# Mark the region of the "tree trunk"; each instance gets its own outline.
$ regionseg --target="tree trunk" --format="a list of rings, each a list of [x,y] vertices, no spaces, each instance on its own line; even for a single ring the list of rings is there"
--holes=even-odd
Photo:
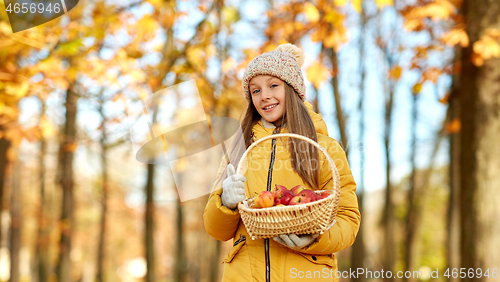
[[[215,240],[214,245],[214,249],[215,247],[213,258],[210,262],[211,267],[210,268],[209,278],[209,282],[216,282],[218,278],[220,261],[219,261],[221,249],[221,243],[219,240]]]
[[[430,181],[434,168],[435,160],[438,154],[441,143],[446,133],[445,129],[450,120],[451,112],[449,108],[448,108],[445,119],[443,120],[441,129],[437,134],[430,159],[428,168],[424,171],[422,175],[417,178],[422,180],[418,182],[416,180],[416,168],[412,174],[413,196],[410,196],[409,199],[411,206],[409,210],[407,226],[407,238],[406,269],[408,271],[412,271],[418,268],[418,262],[420,245],[418,240],[421,228],[421,221],[423,212],[425,209],[425,204],[427,201],[430,185]],[[413,123],[416,127],[416,106],[414,109],[414,121]],[[414,277],[406,278],[410,281],[414,281]],[[412,137],[413,141],[416,141],[416,136]]]
[[[364,51],[364,40],[366,21],[367,21],[363,2],[362,0],[361,7],[362,5],[361,18],[361,30],[359,39],[360,57],[360,66],[359,66],[361,78],[360,83],[360,95],[358,108],[360,115],[359,125],[360,135],[359,139],[360,143],[359,152],[360,156],[360,160],[359,164],[360,168],[360,180],[357,185],[358,203],[360,213],[363,214],[364,184],[364,154],[363,147],[365,136],[365,114],[363,104],[364,106],[365,92],[364,94],[365,84]],[[351,269],[364,268],[364,260],[366,255],[365,244],[363,236],[364,236],[363,220],[362,219],[356,239],[352,247],[351,265]],[[364,282],[366,277],[363,275],[353,277],[353,282]]]
[[[106,229],[107,221],[107,214],[108,184],[107,157],[107,143],[106,118],[103,112],[103,105],[104,101],[101,101],[99,109],[100,114],[102,119],[101,128],[102,137],[100,142],[101,148],[101,169],[102,187],[101,210],[101,215],[100,228],[98,248],[97,267],[97,271],[96,278],[97,282],[105,282],[104,276],[105,266],[105,242],[107,227]],[[103,94],[101,91],[101,95]]]
[[[460,165],[461,185],[460,189],[461,223],[461,267],[485,270],[489,268],[490,277],[474,278],[464,278],[470,281],[493,281],[497,280],[491,275],[492,270],[500,265],[500,224],[500,206],[498,202],[500,195],[500,176],[498,172],[500,168],[500,147],[497,140],[500,135],[500,85],[498,81],[500,74],[500,59],[494,58],[485,61],[483,66],[477,67],[472,64],[473,45],[488,28],[499,28],[500,2],[489,0],[465,0],[464,4],[465,26],[471,43],[468,47],[463,49],[460,92],[460,112],[462,128],[460,135]]]
[[[3,210],[4,192],[4,188],[6,171],[6,167],[8,163],[7,154],[7,152],[11,144],[9,140],[4,138],[0,138],[0,214]],[[0,228],[0,242],[2,241],[2,228]],[[0,227],[2,226],[2,220],[0,215]],[[3,129],[0,125],[0,133],[1,131],[2,133]]]
[[[332,77],[331,84],[333,89],[335,105],[337,118],[339,124],[339,128],[342,146],[347,156],[348,156],[348,137],[346,131],[346,119],[341,105],[341,97],[338,84],[338,60],[336,52],[333,48],[328,50],[330,59],[332,66],[332,71],[334,72],[334,76]]]
[[[40,151],[39,162],[40,172],[39,176],[40,186],[40,204],[38,214],[38,233],[35,246],[35,261],[36,265],[38,282],[48,282],[49,260],[50,233],[48,215],[45,208],[47,204],[46,200],[45,177],[45,166],[44,162],[46,153],[46,140],[42,135],[40,142]],[[42,109],[40,119],[44,118],[45,112],[45,105],[42,100]]]
[[[154,197],[153,199],[154,191],[154,164],[147,164],[147,175],[146,196],[145,226],[145,237],[146,255],[147,271],[146,278],[146,282],[155,282],[155,274],[154,233]]]
[[[450,190],[449,194],[447,218],[447,269],[460,268],[460,183],[460,132],[449,133],[449,153],[450,157],[449,170],[449,184]],[[459,93],[460,89],[460,82],[458,74],[454,74],[453,79],[452,89],[449,100],[450,121],[460,117]],[[460,49],[455,50],[455,57],[457,61],[460,60]],[[461,278],[453,278],[451,275],[448,279],[449,282],[458,282]]]
[[[10,277],[9,282],[19,282],[20,275],[19,270],[19,253],[21,245],[21,228],[22,226],[21,201],[20,197],[21,193],[21,187],[20,182],[21,178],[20,174],[21,166],[20,159],[14,162],[12,178],[11,201],[10,207],[11,211],[10,245]]]
[[[71,281],[71,263],[70,256],[74,221],[74,192],[73,163],[74,151],[76,147],[76,133],[77,93],[73,90],[74,85],[70,85],[66,94],[66,101],[65,105],[66,111],[65,117],[66,117],[63,134],[60,145],[59,152],[59,171],[58,179],[62,189],[62,205],[60,223],[60,234],[59,259],[57,267],[57,271],[58,281],[63,282],[67,282]]]
[[[406,244],[405,263],[406,271],[411,271],[417,268],[415,259],[417,248],[416,249],[417,237],[416,235],[417,231],[417,222],[416,217],[421,210],[420,205],[421,195],[419,187],[416,182],[416,148],[417,138],[416,134],[417,128],[418,110],[418,93],[413,93],[412,98],[411,138],[411,162],[412,170],[410,178],[410,185],[407,198],[408,208],[406,223]],[[414,278],[410,277],[404,277],[403,281],[414,281]]]
[[[389,92],[389,96],[386,100],[385,111],[385,125],[384,140],[386,159],[386,180],[385,203],[383,214],[384,238],[384,256],[383,263],[385,271],[394,271],[395,255],[395,246],[394,230],[395,226],[394,211],[394,204],[392,198],[393,192],[393,188],[390,181],[391,169],[390,139],[390,135],[392,130],[392,114],[394,91],[394,87],[391,86]],[[385,275],[384,281],[391,282],[393,278],[388,278]]]
[[[183,211],[181,203],[179,198],[177,204],[176,233],[176,250],[175,259],[174,282],[185,282],[185,269],[186,265],[185,264],[184,248],[183,235],[184,237],[183,230]],[[185,175],[180,175],[177,185],[182,188],[182,179]]]

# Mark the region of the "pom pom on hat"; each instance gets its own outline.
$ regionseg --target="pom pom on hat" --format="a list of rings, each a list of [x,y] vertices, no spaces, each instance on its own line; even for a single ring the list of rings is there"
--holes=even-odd
[[[251,98],[249,90],[249,83],[252,78],[259,75],[269,75],[277,77],[293,87],[294,89],[303,101],[305,100],[305,86],[301,68],[305,60],[305,53],[302,49],[292,44],[289,43],[280,45],[274,50],[261,54],[252,60],[247,67],[242,82],[244,95],[247,102],[251,103]]]
[[[285,52],[289,53],[293,55],[301,68],[305,60],[305,52],[301,49],[294,45],[289,43],[286,44],[283,44],[278,46],[274,51],[281,52]]]

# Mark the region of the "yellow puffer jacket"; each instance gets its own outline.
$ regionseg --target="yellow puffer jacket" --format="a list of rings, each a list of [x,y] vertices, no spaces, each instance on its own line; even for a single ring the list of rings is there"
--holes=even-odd
[[[318,138],[318,143],[326,149],[334,161],[340,174],[341,192],[337,221],[328,231],[321,235],[310,245],[298,251],[294,251],[270,239],[269,244],[270,272],[270,281],[274,282],[293,281],[339,281],[334,277],[338,267],[335,253],[352,245],[355,240],[360,222],[360,217],[356,194],[356,184],[354,180],[344,151],[336,140],[327,136],[327,128],[320,114],[315,113],[312,109],[312,105],[306,102],[306,105],[315,125]],[[266,281],[266,267],[264,239],[252,240],[240,218],[238,210],[231,210],[222,205],[221,199],[222,187],[219,185],[210,196],[204,212],[204,222],[206,231],[214,238],[221,241],[233,240],[233,247],[223,261],[224,265],[223,282]],[[267,179],[271,157],[271,139],[263,142],[248,154],[249,167],[245,173],[246,180],[245,189],[253,196],[267,189]],[[291,169],[290,154],[283,146],[281,142],[277,141],[271,188],[278,184],[283,185],[289,188],[300,184],[304,185],[300,176]],[[332,189],[332,174],[325,158],[320,151],[320,189]],[[273,134],[273,128],[266,128],[260,122],[253,127],[255,140]],[[218,172],[221,173],[225,167],[225,163]],[[287,132],[286,128],[281,132]]]

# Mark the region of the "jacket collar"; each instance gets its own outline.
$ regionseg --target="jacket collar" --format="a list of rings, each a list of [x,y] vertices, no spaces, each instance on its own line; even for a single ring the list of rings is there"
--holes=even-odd
[[[327,129],[326,124],[323,120],[321,115],[313,111],[313,105],[308,102],[304,102],[305,105],[310,115],[315,126],[316,132],[328,136],[328,132]],[[271,123],[262,118],[253,128],[254,136],[259,139],[265,136],[273,134],[273,131],[275,127],[274,124]],[[287,128],[283,128],[282,131],[283,133],[288,132]]]

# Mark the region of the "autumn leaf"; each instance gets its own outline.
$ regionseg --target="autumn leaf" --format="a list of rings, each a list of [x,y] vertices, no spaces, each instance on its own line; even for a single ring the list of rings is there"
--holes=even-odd
[[[422,83],[418,83],[414,85],[413,90],[413,94],[415,95],[421,92],[422,91],[422,87],[423,87]]]
[[[29,82],[26,80],[18,84],[17,82],[11,83],[9,82],[5,84],[5,93],[16,97],[20,98],[26,95],[29,89]]]
[[[327,23],[331,23],[334,28],[338,28],[342,27],[344,19],[344,16],[336,11],[337,10],[330,10],[325,14],[324,19]],[[327,26],[326,25],[327,31],[325,32],[328,32],[330,28]]]
[[[306,2],[304,5],[304,11],[307,21],[314,23],[318,21],[319,19],[320,14],[319,14],[318,10],[315,5],[309,2]]]
[[[209,59],[213,57],[217,54],[217,47],[213,44],[209,44],[206,48],[205,50],[206,58]]]
[[[144,71],[137,69],[133,69],[135,70],[131,70],[128,74],[130,77],[131,78],[131,82],[136,82],[141,83],[145,81],[146,77]]]
[[[375,0],[375,2],[379,9],[381,9],[385,7],[386,6],[393,6],[394,4],[393,0]]]
[[[431,20],[436,21],[444,19],[448,19],[451,15],[456,13],[456,8],[447,0],[435,0],[434,2],[425,6],[420,10],[421,16],[431,18]]]
[[[324,37],[323,38],[323,43],[325,48],[333,48],[337,51],[338,51],[340,46],[344,43],[348,42],[348,38],[347,33],[344,27],[340,27],[331,31],[329,34]]]
[[[427,81],[432,81],[433,83],[437,83],[438,78],[439,78],[442,73],[442,72],[440,69],[436,68],[429,68],[431,69],[426,69],[423,74],[423,77],[424,81],[429,80]]]
[[[163,5],[163,1],[161,0],[148,0],[147,2],[151,4],[156,10],[159,10],[162,6]]]
[[[479,55],[475,53],[474,52],[471,56],[471,60],[474,65],[478,67],[482,66],[484,63],[484,59]]]
[[[45,138],[49,138],[55,135],[57,129],[53,122],[51,120],[44,116],[40,121],[40,127],[42,135]]]
[[[423,22],[423,20],[419,18],[412,18],[410,19],[406,19],[404,23],[403,27],[405,31],[418,31],[422,29],[424,25]]]
[[[60,43],[56,51],[61,55],[64,56],[69,56],[74,55],[79,52],[80,48],[80,47],[84,46],[82,39],[76,39],[76,40]]]
[[[356,12],[361,13],[362,11],[362,0],[353,0],[352,2],[353,8],[354,8]]]
[[[64,147],[64,151],[70,152],[74,152],[78,146],[78,143],[77,142],[73,142],[71,143],[65,144]]]
[[[329,72],[327,68],[323,66],[320,62],[317,61],[314,63],[306,70],[307,74],[307,79],[313,84],[315,88],[319,89],[322,83],[324,83],[328,78],[328,74]]]
[[[485,35],[487,35],[496,40],[500,39],[500,30],[495,28],[487,28],[485,31]]]
[[[339,7],[341,7],[345,6],[348,1],[349,0],[334,0],[334,4]]]
[[[328,27],[325,23],[324,25],[321,25],[320,28],[315,30],[311,35],[311,39],[313,42],[317,42],[320,41],[325,38],[326,35],[328,31]]]
[[[389,78],[392,79],[399,80],[402,74],[402,68],[399,66],[394,66],[396,67],[392,67],[389,71]]]
[[[469,44],[469,39],[467,34],[464,29],[460,28],[455,28],[451,30],[444,33],[441,38],[441,41],[446,44],[450,46],[454,46],[460,44],[460,46],[466,48]]]
[[[156,20],[151,16],[148,15],[141,18],[137,23],[137,28],[143,38],[147,40],[153,37],[160,26]],[[170,17],[171,21],[173,21],[172,17],[171,19]]]
[[[457,118],[455,118],[446,125],[444,130],[447,134],[451,134],[460,132],[461,128],[461,123],[459,119]]]
[[[473,49],[474,53],[478,54],[484,61],[493,57],[497,58],[500,57],[500,46],[498,42],[488,35],[483,35],[480,39],[473,44]]]
[[[224,21],[227,25],[230,25],[236,22],[240,19],[239,9],[236,7],[232,7],[224,5],[222,9],[222,13]]]
[[[112,99],[113,102],[117,102],[117,101],[121,100],[125,101],[126,99],[126,97],[121,93],[119,93],[115,95]]]
[[[449,98],[450,98],[450,94],[448,93],[446,93],[445,96],[443,96],[440,100],[439,98],[439,102],[445,105],[448,104]]]

